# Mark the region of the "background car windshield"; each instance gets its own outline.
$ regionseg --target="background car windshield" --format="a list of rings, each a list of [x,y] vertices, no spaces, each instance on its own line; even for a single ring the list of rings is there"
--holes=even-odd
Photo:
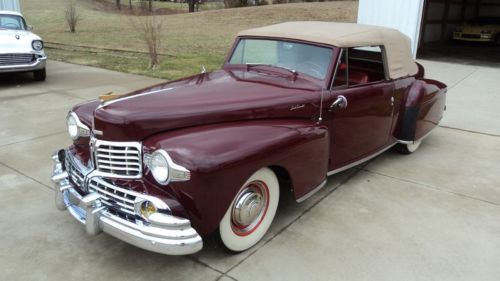
[[[26,30],[25,25],[23,20],[21,17],[14,15],[0,15],[0,29],[7,29],[22,30]]]
[[[297,71],[319,79],[324,79],[327,74],[332,57],[333,50],[329,48],[294,42],[287,41],[260,39],[242,39],[239,42],[228,64],[261,64],[270,65],[292,69]]]

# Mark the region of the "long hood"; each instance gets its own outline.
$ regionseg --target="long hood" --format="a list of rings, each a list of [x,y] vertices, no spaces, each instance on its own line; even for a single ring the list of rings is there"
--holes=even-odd
[[[320,99],[320,85],[300,78],[293,80],[287,78],[242,71],[232,71],[220,70],[214,72],[193,76],[185,79],[148,88],[109,102],[94,111],[94,132],[102,131],[103,135],[99,138],[121,141],[141,140],[151,135],[174,129],[216,123],[271,118],[311,118],[318,111],[317,107]]]
[[[40,40],[40,38],[34,34],[28,31],[18,30],[0,29],[0,53],[19,53],[34,52],[31,45],[33,40]]]

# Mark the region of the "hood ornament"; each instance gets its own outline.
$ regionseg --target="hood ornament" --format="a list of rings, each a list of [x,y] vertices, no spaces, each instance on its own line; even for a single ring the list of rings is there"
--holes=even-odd
[[[18,41],[20,39],[20,35],[19,34],[15,34],[15,37]]]
[[[123,96],[124,95],[119,94],[115,94],[112,92],[110,92],[99,96],[99,99],[102,105],[103,105],[107,102],[117,99]]]

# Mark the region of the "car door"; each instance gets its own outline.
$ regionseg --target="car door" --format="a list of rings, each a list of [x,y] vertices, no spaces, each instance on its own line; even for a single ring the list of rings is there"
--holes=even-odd
[[[372,54],[365,54],[354,49],[343,49],[335,74],[334,81],[326,99],[327,111],[326,115],[331,137],[330,162],[330,171],[335,171],[373,155],[387,147],[389,143],[393,112],[393,92],[394,86],[392,81],[386,79],[385,70],[382,53],[384,48],[380,48],[379,63],[377,67],[377,57]],[[349,52],[356,55],[369,57],[372,61],[364,60],[355,60],[354,55],[349,56]]]

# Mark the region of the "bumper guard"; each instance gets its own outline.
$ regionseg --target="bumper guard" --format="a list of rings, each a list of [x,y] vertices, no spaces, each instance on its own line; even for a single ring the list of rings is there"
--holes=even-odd
[[[190,221],[186,219],[160,213],[154,213],[148,219],[150,224],[138,223],[134,223],[119,217],[108,212],[106,206],[101,203],[99,194],[93,193],[83,196],[79,194],[70,182],[68,173],[65,171],[57,153],[52,156],[54,163],[54,167],[52,179],[55,185],[55,205],[60,210],[68,210],[71,215],[81,223],[85,225],[86,230],[89,235],[96,235],[102,232],[105,232],[123,241],[143,249],[163,254],[174,255],[182,255],[194,253],[202,249],[203,245],[202,239],[198,234],[190,225]]]

